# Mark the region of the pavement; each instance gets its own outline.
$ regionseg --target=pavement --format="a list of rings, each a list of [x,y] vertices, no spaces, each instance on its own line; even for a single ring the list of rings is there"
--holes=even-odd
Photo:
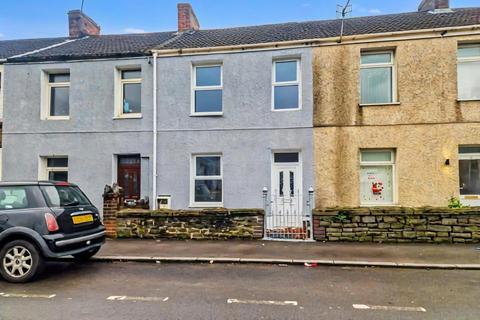
[[[93,259],[97,261],[127,261],[146,262],[231,263],[298,264],[305,265],[305,263],[332,266],[351,266],[448,269],[465,269],[480,270],[480,251],[476,245],[394,244],[350,243],[294,242],[260,241],[218,241],[140,240],[136,239],[120,240],[113,240],[109,239],[98,254]]]
[[[429,320],[447,319],[478,320],[480,312],[478,297],[480,282],[480,272],[471,270],[424,270],[344,267],[335,268],[327,267],[307,268],[297,265],[239,264],[185,264],[157,263],[153,264],[126,262],[73,264],[56,262],[48,266],[46,272],[35,282],[18,285],[0,282],[0,320],[72,319],[78,320],[183,319],[328,319],[345,320],[349,319],[366,320],[394,319]]]

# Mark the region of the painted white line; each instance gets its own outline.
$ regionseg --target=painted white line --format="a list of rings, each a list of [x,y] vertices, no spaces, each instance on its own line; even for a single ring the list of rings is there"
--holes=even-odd
[[[24,294],[6,293],[0,292],[0,297],[5,298],[32,298],[47,299],[51,299],[55,297],[57,295],[53,294],[49,295],[37,294]]]
[[[158,301],[165,302],[169,300],[169,297],[145,297],[117,296],[111,296],[107,297],[107,300],[114,301],[140,301],[153,302]]]
[[[357,304],[353,304],[353,308],[355,309],[362,310],[375,310],[394,311],[415,312],[424,312],[428,311],[425,308],[421,307],[408,307],[388,306],[377,306],[373,305]]]
[[[297,306],[299,302],[295,301],[277,301],[257,300],[247,300],[231,299],[227,299],[227,303],[230,304],[236,303],[237,304],[247,304],[268,305],[289,306]]]

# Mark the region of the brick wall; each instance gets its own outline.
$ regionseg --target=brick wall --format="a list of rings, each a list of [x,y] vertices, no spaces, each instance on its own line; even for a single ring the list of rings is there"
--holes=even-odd
[[[414,242],[425,243],[480,243],[480,208],[466,208],[460,209],[438,208],[336,208],[332,209],[314,209],[314,236],[316,240],[327,241],[383,242],[402,243]]]
[[[113,193],[108,193],[103,195],[104,200],[103,207],[103,222],[106,228],[106,236],[112,238],[116,238],[117,232],[117,213],[120,209],[122,201],[121,195]]]

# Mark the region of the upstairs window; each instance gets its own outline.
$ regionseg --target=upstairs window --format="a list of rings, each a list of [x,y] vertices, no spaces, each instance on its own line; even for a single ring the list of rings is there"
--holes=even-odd
[[[296,110],[301,108],[300,91],[300,60],[296,59],[294,60],[284,60],[274,61],[273,76],[273,110],[279,111],[282,110]]]
[[[394,103],[396,98],[394,58],[394,54],[391,50],[386,52],[364,52],[361,54],[360,77],[361,104],[385,104]]]
[[[68,119],[69,115],[69,100],[70,78],[70,73],[59,73],[57,74],[48,74],[47,96],[48,104],[48,110],[47,119]]]
[[[119,84],[120,86],[118,90],[120,97],[118,100],[116,110],[116,117],[123,117],[128,118],[141,116],[141,94],[142,78],[141,69],[130,69],[126,70],[118,70],[119,78]]]
[[[221,115],[223,111],[222,95],[223,91],[222,66],[220,65],[210,65],[206,66],[194,66],[193,91],[192,115]]]
[[[480,100],[480,44],[475,45],[471,45],[459,46],[458,51],[457,75],[458,79],[458,100]]]

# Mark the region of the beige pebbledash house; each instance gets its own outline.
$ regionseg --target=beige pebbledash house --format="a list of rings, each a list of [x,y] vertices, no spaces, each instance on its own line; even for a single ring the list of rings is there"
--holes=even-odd
[[[480,13],[476,24],[465,27],[439,27],[434,29],[408,30],[370,35],[344,36],[340,43],[331,43],[313,48],[314,90],[314,130],[316,189],[316,206],[321,207],[348,206],[446,206],[450,197],[458,197],[466,205],[480,207]],[[448,14],[458,9],[450,9],[447,1],[423,0],[419,8],[432,16]]]

